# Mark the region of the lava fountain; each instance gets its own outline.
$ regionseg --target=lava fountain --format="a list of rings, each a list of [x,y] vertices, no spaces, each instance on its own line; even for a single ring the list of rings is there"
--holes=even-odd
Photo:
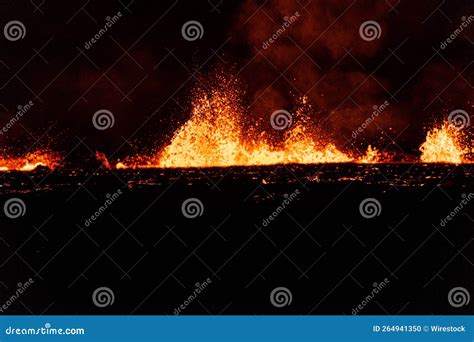
[[[441,125],[441,126],[432,128],[427,134],[425,142],[420,146],[420,150],[422,153],[420,158],[422,162],[429,163],[451,163],[455,164],[468,163],[470,162],[467,157],[468,153],[470,152],[464,141],[466,140],[460,130],[446,122]]]
[[[242,96],[236,80],[229,81],[226,76],[217,76],[210,88],[204,80],[193,94],[191,118],[173,134],[170,143],[154,155],[140,155],[129,158],[116,164],[117,169],[134,168],[176,168],[246,166],[285,164],[356,163],[374,164],[383,162],[388,163],[393,161],[388,152],[382,153],[376,148],[369,145],[365,155],[356,157],[352,154],[339,150],[334,143],[325,140],[311,122],[310,118],[314,111],[306,96],[299,99],[293,115],[284,110],[276,111],[269,117],[271,125],[266,127],[257,121],[251,124],[252,117],[244,108],[241,101]],[[426,163],[469,163],[469,144],[465,134],[447,122],[427,132],[426,140],[419,149],[421,153],[420,161]],[[413,157],[407,156],[402,160],[411,161]],[[264,129],[273,126],[270,130]]]
[[[293,115],[288,112],[283,111],[273,118],[272,125],[282,137],[278,143],[273,144],[269,133],[255,125],[251,128],[244,128],[243,119],[252,117],[246,114],[240,100],[241,94],[235,82],[229,82],[221,78],[218,86],[214,86],[210,90],[198,89],[195,93],[192,109],[191,118],[175,132],[169,145],[165,146],[158,154],[148,157],[140,156],[117,163],[116,168],[156,168],[218,167],[285,164],[345,163],[358,161],[355,158],[341,151],[331,142],[316,139],[310,131],[310,119],[309,114],[313,111],[306,97],[301,98]],[[377,150],[370,149],[364,159],[371,162],[377,162]]]
[[[0,171],[31,171],[41,166],[46,167],[50,169],[54,169],[60,163],[60,158],[59,154],[47,151],[36,151],[34,152],[28,153],[23,156],[17,157],[0,157]]]

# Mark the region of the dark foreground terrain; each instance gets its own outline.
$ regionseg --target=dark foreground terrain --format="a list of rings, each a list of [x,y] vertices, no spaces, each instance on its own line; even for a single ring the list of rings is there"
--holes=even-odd
[[[474,197],[474,165],[335,165],[327,165],[174,170],[128,170],[106,171],[37,170],[29,173],[6,172],[0,174],[0,202],[2,206],[0,236],[0,309],[7,314],[272,314],[472,314],[474,287]],[[20,215],[6,211],[6,204],[9,199],[21,199]],[[360,205],[367,198],[379,202],[366,212],[361,212]],[[102,298],[97,297],[101,287],[107,287]],[[188,199],[192,199],[190,208],[181,208]]]

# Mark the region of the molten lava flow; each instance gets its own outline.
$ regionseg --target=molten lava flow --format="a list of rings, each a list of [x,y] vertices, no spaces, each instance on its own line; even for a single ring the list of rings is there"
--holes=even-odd
[[[246,111],[241,103],[242,96],[235,80],[230,82],[228,77],[218,76],[211,87],[206,87],[207,81],[201,82],[201,87],[195,93],[190,119],[175,132],[170,143],[159,152],[151,156],[141,155],[118,162],[115,167],[119,169],[134,168],[167,168],[214,167],[289,164],[344,163],[351,162],[369,164],[394,161],[394,156],[386,152],[382,153],[377,149],[369,145],[365,155],[357,158],[338,149],[333,143],[326,141],[316,133],[318,129],[314,128],[310,120],[313,109],[305,97],[301,99],[293,115],[283,110],[274,112],[270,118],[272,129],[263,130],[265,126]],[[468,163],[466,150],[461,143],[461,133],[451,126],[445,124],[428,132],[427,139],[420,148],[422,162]],[[272,121],[276,112],[284,115]],[[398,159],[409,161],[409,157]]]
[[[99,151],[96,151],[95,156],[96,154],[96,159],[101,163],[101,167],[102,167],[109,170],[113,168],[111,166],[108,159],[105,154]],[[118,169],[118,164],[117,167]]]
[[[353,158],[338,150],[334,144],[315,140],[308,132],[308,117],[306,113],[310,108],[306,99],[302,99],[300,107],[293,116],[285,118],[293,123],[287,122],[289,127],[282,133],[283,139],[280,143],[273,145],[265,132],[256,132],[255,128],[250,135],[244,127],[242,123],[245,113],[240,103],[240,92],[233,87],[224,88],[220,86],[209,91],[200,91],[194,102],[191,118],[180,128],[176,131],[170,143],[158,154],[149,158],[141,156],[131,161],[118,162],[116,168],[127,168],[158,167],[163,168],[186,167],[214,167],[281,164],[298,163],[304,164],[315,163],[336,163],[353,161]]]
[[[171,142],[152,163],[159,167],[195,167],[224,166],[240,164],[240,160],[244,158],[245,152],[239,137],[240,132],[238,118],[241,114],[236,93],[222,94],[217,90],[212,90],[211,94],[202,94],[193,106],[192,117],[174,135]]]
[[[31,171],[41,166],[53,169],[59,164],[60,158],[58,154],[50,152],[44,151],[37,151],[35,152],[29,153],[21,157],[0,157],[0,171]]]
[[[379,151],[377,148],[373,148],[370,144],[367,149],[366,153],[363,157],[358,160],[359,163],[362,163],[371,164],[380,162],[381,156]]]
[[[419,147],[422,154],[420,158],[422,162],[429,163],[450,163],[459,164],[465,162],[469,162],[465,156],[468,152],[468,149],[462,146],[462,133],[454,127],[446,123],[439,127],[434,128],[427,133],[426,141]]]

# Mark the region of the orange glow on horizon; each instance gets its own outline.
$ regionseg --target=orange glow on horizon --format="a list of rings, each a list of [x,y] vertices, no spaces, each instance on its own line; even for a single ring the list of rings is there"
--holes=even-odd
[[[109,160],[104,153],[97,151],[95,156],[102,169],[179,168],[194,168],[273,165],[292,164],[355,163],[363,164],[420,162],[427,163],[449,163],[453,164],[472,163],[473,151],[468,133],[457,129],[446,122],[429,130],[423,143],[418,150],[422,153],[418,159],[414,156],[388,153],[369,145],[364,154],[346,148],[341,149],[322,132],[312,121],[312,116],[315,112],[307,97],[301,97],[292,113],[282,110],[276,111],[264,119],[260,120],[247,111],[242,102],[243,97],[235,80],[228,81],[229,77],[219,76],[214,86],[198,88],[193,95],[191,117],[175,131],[168,144],[154,153],[142,153],[119,160]],[[0,156],[0,171],[31,171],[41,166],[53,169],[60,164],[60,154],[47,151],[35,151],[19,157]]]
[[[60,156],[55,153],[44,151],[35,151],[20,157],[0,157],[0,171],[31,171],[41,166],[46,167],[50,169],[54,169],[59,164],[60,160]]]
[[[159,152],[151,156],[142,155],[117,163],[116,167],[121,169],[128,168],[172,168],[205,167],[248,166],[254,165],[336,163],[358,162],[356,158],[339,150],[334,143],[315,138],[309,131],[308,126],[309,118],[308,114],[312,109],[306,98],[302,98],[293,116],[280,117],[280,123],[287,127],[281,131],[282,139],[278,144],[272,144],[269,135],[264,131],[257,132],[254,128],[249,135],[242,122],[245,113],[240,104],[240,92],[234,88],[230,87],[225,89],[212,89],[209,93],[202,91],[196,96],[193,106],[191,118],[174,133],[170,143]],[[369,148],[364,159],[374,163],[378,161],[378,152]]]
[[[358,157],[349,152],[343,152],[332,142],[315,133],[316,129],[311,129],[310,114],[314,112],[306,97],[301,98],[293,115],[289,114],[280,116],[280,122],[274,122],[273,128],[282,124],[285,129],[278,132],[272,129],[270,133],[258,129],[258,125],[247,128],[243,120],[252,116],[247,115],[241,104],[241,95],[236,86],[222,86],[213,87],[210,91],[199,90],[195,95],[190,119],[177,130],[172,137],[170,143],[158,152],[150,155],[142,154],[120,161],[114,166],[118,169],[137,168],[172,168],[249,166],[286,164],[353,163],[375,164],[393,162],[393,158],[386,153],[382,153],[376,148],[369,145],[364,155]],[[464,135],[446,123],[442,127],[434,128],[427,133],[426,140],[420,147],[421,154],[420,161],[426,163],[470,163],[467,157],[468,149],[461,147]],[[281,135],[277,143],[273,143],[271,134]],[[405,156],[401,162],[414,159],[409,156]],[[220,80],[222,85],[226,80]]]
[[[425,142],[420,147],[421,155],[420,160],[425,163],[452,163],[454,164],[469,163],[466,156],[469,151],[469,149],[463,146],[463,136],[461,132],[454,127],[449,125],[448,123],[444,123],[442,126],[433,128],[428,132]]]

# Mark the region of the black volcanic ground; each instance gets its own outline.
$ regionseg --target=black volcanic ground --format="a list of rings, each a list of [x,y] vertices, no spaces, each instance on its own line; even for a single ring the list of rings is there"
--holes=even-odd
[[[373,284],[389,278],[389,284],[359,314],[470,314],[473,303],[456,309],[448,304],[447,295],[452,288],[461,286],[473,293],[473,221],[472,202],[443,227],[439,224],[474,188],[473,165],[382,164],[378,165],[325,164],[199,169],[100,170],[96,172],[61,170],[50,172],[43,169],[28,173],[6,172],[0,174],[1,193],[0,204],[15,196],[26,204],[26,214],[16,219],[2,218],[0,261],[2,268],[0,301],[8,299],[18,284],[32,277],[36,283],[8,310],[9,314],[171,314],[192,293],[196,284],[212,278],[212,283],[182,314],[348,314],[373,290]],[[91,299],[93,291],[100,286],[110,287],[115,295],[114,305],[104,308],[95,307]],[[290,306],[275,308],[268,299],[272,289],[281,286],[288,288],[294,297]],[[187,198],[197,198],[204,204],[202,215],[193,219],[182,216],[181,205]],[[360,215],[359,205],[365,198],[376,198],[381,205],[380,215],[368,220]],[[123,193],[88,227],[84,222],[119,188]],[[263,220],[274,213],[284,200],[297,190],[300,194],[265,227]]]

